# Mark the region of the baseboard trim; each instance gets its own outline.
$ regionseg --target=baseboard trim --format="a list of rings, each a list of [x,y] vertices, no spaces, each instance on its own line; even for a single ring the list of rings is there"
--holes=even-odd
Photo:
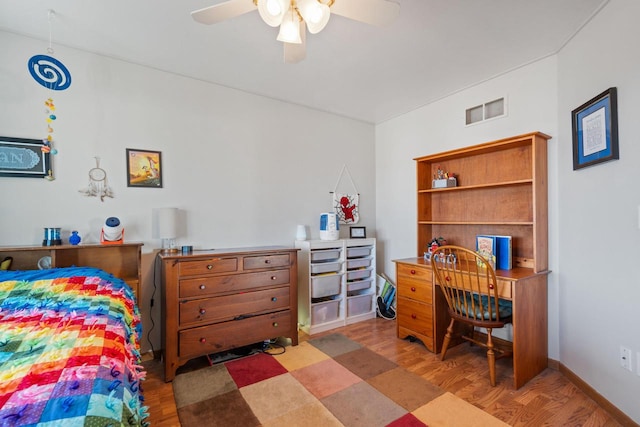
[[[636,423],[628,416],[600,394],[577,375],[561,363],[560,362],[549,359],[548,367],[557,370],[565,376],[585,394],[597,403],[601,407],[609,413],[617,422],[626,427],[640,427],[640,425]]]

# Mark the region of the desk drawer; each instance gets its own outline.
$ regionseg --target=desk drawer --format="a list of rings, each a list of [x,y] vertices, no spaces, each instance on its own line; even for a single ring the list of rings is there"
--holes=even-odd
[[[425,303],[432,304],[432,285],[430,281],[428,282],[406,277],[398,277],[397,283],[398,289],[398,296],[405,297]]]
[[[182,302],[179,306],[179,321],[181,326],[206,322],[215,322],[231,320],[239,316],[246,316],[254,313],[271,312],[289,308],[290,304],[289,286],[272,289],[262,290],[229,295],[219,297],[193,300]]]
[[[430,283],[432,282],[432,271],[430,268],[404,264],[397,264],[397,272],[398,280],[403,277],[420,280],[421,281],[426,281]]]
[[[418,302],[410,299],[402,298],[398,298],[397,303],[397,318],[398,326],[408,329],[422,335],[433,338],[433,310],[432,305]]]
[[[251,344],[275,337],[279,337],[288,334],[291,330],[291,314],[289,310],[247,318],[242,320],[224,322],[211,325],[184,330],[178,333],[178,357],[195,357],[200,355],[218,353],[218,352]]]
[[[233,258],[214,258],[202,260],[184,261],[179,263],[179,274],[182,276],[219,273],[233,272],[237,271],[238,261],[234,256]]]
[[[231,275],[224,275],[181,280],[179,284],[179,297],[183,298],[211,296],[216,294],[234,292],[263,287],[270,287],[289,284],[290,279],[289,272],[289,268],[284,270],[279,270]]]
[[[498,297],[511,300],[513,296],[513,288],[514,282],[512,281],[502,280],[498,279],[497,281],[498,289]]]
[[[511,299],[513,294],[512,288],[513,286],[513,282],[508,280],[504,280],[498,279],[497,282],[497,293],[499,298]],[[473,283],[475,283],[475,277],[471,275],[471,280],[468,276],[457,276],[462,279],[464,283],[469,284],[469,279]],[[483,294],[487,287],[483,287]],[[475,285],[473,289],[478,289]]]
[[[290,261],[289,254],[273,254],[275,255],[254,256],[250,256],[244,257],[243,262],[244,270],[259,269],[272,268],[285,267],[289,267]]]

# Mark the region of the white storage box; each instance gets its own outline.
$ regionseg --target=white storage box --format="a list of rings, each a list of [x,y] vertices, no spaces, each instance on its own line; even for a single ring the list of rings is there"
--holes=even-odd
[[[316,324],[324,323],[335,320],[339,317],[339,309],[340,299],[335,299],[312,304],[311,309],[311,323],[315,325]]]
[[[369,293],[350,297],[347,298],[347,316],[353,316],[365,313],[370,312],[372,308],[372,294]]]
[[[333,272],[336,273],[340,272],[341,268],[341,262],[322,262],[320,263],[310,264],[311,274],[317,274]]]
[[[312,262],[320,261],[337,260],[340,258],[341,248],[334,248],[327,250],[311,250],[310,257]]]
[[[330,274],[326,275],[312,276],[311,279],[311,294],[312,298],[319,298],[334,295],[340,294],[341,287],[342,275],[340,274]]]
[[[356,270],[348,271],[347,274],[347,281],[351,281],[355,280],[371,278],[372,270],[366,269],[362,269],[360,270]]]
[[[348,282],[347,285],[347,292],[351,292],[363,290],[368,289],[371,287],[372,279],[368,279],[366,280],[360,280],[352,282]]]
[[[353,247],[347,248],[347,257],[349,258],[353,258],[366,257],[370,255],[371,255],[372,246],[363,246],[361,247]]]
[[[351,259],[347,260],[347,269],[349,270],[371,266],[372,260],[371,258],[361,258],[357,259]]]

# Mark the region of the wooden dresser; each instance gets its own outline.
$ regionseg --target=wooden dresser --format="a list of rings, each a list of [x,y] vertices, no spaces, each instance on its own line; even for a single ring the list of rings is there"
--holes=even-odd
[[[165,381],[173,380],[177,368],[193,358],[216,353],[278,337],[290,338],[293,346],[298,344],[297,323],[297,249],[274,246],[215,250],[211,251],[196,251],[190,254],[160,254],[163,292],[162,315],[163,332],[162,339],[165,368]]]

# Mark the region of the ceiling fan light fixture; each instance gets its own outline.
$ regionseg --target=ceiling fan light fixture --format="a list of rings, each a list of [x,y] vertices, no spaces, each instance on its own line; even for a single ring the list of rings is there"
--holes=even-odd
[[[289,7],[289,0],[258,0],[258,10],[261,17],[266,24],[273,27],[276,27],[280,25]]]
[[[297,0],[297,7],[311,34],[315,34],[323,30],[329,21],[330,15],[330,9],[328,5],[322,3],[317,0]]]
[[[297,13],[293,9],[289,9],[289,10],[284,17],[280,25],[280,29],[277,38],[277,40],[282,42],[296,44],[301,44],[302,42],[300,35],[300,21]]]

